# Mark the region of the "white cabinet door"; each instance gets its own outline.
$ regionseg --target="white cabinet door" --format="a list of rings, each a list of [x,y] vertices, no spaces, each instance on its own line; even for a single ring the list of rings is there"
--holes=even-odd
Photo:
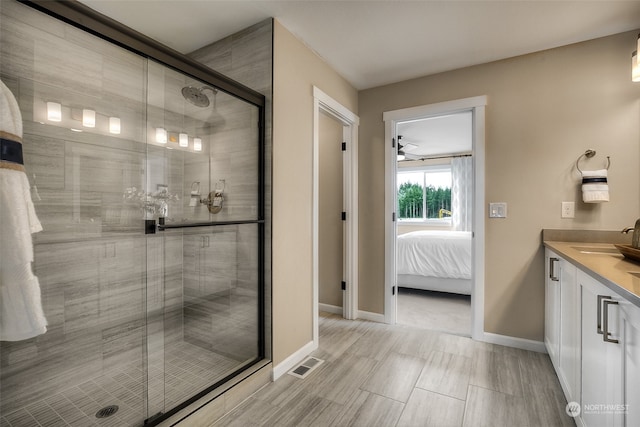
[[[580,403],[580,333],[580,303],[576,278],[577,268],[562,258],[559,263],[560,291],[560,317],[559,358],[558,375],[568,401],[574,401]]]
[[[545,252],[545,278],[545,343],[546,349],[554,366],[558,371],[559,363],[560,325],[560,283],[559,268],[560,258],[554,252],[547,249]]]
[[[545,345],[557,374],[563,390],[568,401],[574,401],[580,403],[580,301],[576,278],[577,268],[547,248],[545,255],[546,261],[545,308]]]
[[[623,335],[623,379],[624,383],[623,396],[625,406],[624,411],[624,425],[627,427],[640,426],[640,308],[626,301],[620,303]]]
[[[615,304],[623,300],[609,289],[579,270],[577,274],[581,297],[582,314],[581,318],[582,332],[582,367],[581,371],[582,389],[582,406],[580,416],[584,425],[588,427],[596,427],[621,426],[623,421],[622,413],[614,409],[622,403],[622,350],[620,331],[620,306]],[[605,341],[605,337],[610,341]]]

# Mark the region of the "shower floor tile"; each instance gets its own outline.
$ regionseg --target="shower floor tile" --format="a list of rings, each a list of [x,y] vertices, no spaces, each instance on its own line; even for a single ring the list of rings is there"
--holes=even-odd
[[[210,351],[186,342],[177,342],[165,347],[164,357],[154,357],[149,367],[149,377],[146,376],[140,361],[133,362],[118,369],[113,369],[101,375],[76,385],[24,407],[3,415],[0,419],[0,427],[88,427],[92,426],[109,427],[140,426],[146,417],[143,413],[144,398],[143,394],[145,389],[143,381],[148,380],[150,384],[161,385],[149,390],[149,406],[151,414],[170,409],[217,381],[238,367],[238,361]],[[100,419],[95,417],[96,412],[109,405],[118,405],[118,411],[109,417]]]

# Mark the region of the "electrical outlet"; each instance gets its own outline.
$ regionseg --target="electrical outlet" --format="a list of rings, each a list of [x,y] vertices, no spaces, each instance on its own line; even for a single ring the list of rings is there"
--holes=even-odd
[[[573,202],[562,202],[562,206],[561,215],[562,218],[575,218],[575,203]]]

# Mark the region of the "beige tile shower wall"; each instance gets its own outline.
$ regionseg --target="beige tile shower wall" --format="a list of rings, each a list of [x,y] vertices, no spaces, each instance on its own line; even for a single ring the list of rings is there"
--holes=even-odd
[[[227,294],[236,286],[237,276],[237,267],[238,263],[236,246],[237,242],[237,230],[201,229],[197,232],[187,232],[184,236],[184,291],[186,304],[197,304],[201,299],[220,294]]]
[[[211,220],[248,219],[257,217],[257,191],[258,183],[255,169],[258,162],[256,146],[258,131],[257,125],[258,121],[257,109],[219,92],[216,101],[222,117],[218,124],[214,127],[210,143],[211,149],[211,177],[209,186],[202,189],[203,196],[214,189],[219,180],[226,180],[224,207],[220,213],[211,215]],[[271,101],[272,77],[271,39],[272,25],[271,20],[266,20],[194,52],[188,55],[217,71],[263,94],[267,98],[265,139],[266,153],[266,202],[270,205]],[[267,217],[267,228],[270,229],[270,221]]]
[[[257,108],[247,105],[237,105],[241,102],[236,100],[234,104],[228,104],[223,114],[228,118],[223,126],[217,127],[211,136],[209,146],[209,160],[210,176],[208,184],[208,191],[224,188],[224,199],[222,209],[219,213],[209,214],[205,206],[199,209],[212,221],[245,220],[257,219],[258,211],[258,190],[259,186]],[[203,190],[203,198],[208,193]]]
[[[2,62],[2,74],[15,75],[44,84],[63,88],[75,94],[84,93],[98,101],[101,96],[99,91],[108,98],[109,94],[129,99],[136,104],[145,93],[144,76],[140,72],[140,65],[145,61],[140,57],[94,37],[88,37],[87,33],[40,13],[36,14],[27,7],[12,1],[2,1],[2,54],[11,56],[12,62]],[[69,60],[63,63],[58,60],[62,54]],[[116,108],[120,110],[123,106],[119,104]]]
[[[384,198],[384,126],[381,115],[385,111],[487,94],[486,123],[486,202],[508,202],[508,219],[488,219],[485,207],[480,214],[486,217],[485,331],[540,341],[543,337],[543,255],[540,238],[541,228],[553,228],[617,230],[632,224],[640,213],[640,84],[630,82],[630,55],[635,46],[638,30],[568,46],[362,91],[359,96],[361,124],[360,149],[360,211],[370,213],[361,217],[360,268],[360,308],[372,312],[383,313],[384,234],[383,204]],[[583,165],[583,169],[600,169],[606,164],[606,156],[612,156],[609,180],[611,199],[609,203],[590,205],[582,203],[578,176],[574,168],[575,160],[587,149],[597,150],[597,156]],[[576,219],[560,219],[561,201],[576,201]]]
[[[190,54],[193,58],[215,70],[261,93],[266,97],[265,150],[265,193],[266,215],[265,219],[266,249],[265,253],[266,345],[266,354],[269,359],[271,352],[271,231],[272,121],[272,55],[273,21],[268,19]],[[225,205],[235,210],[244,206],[252,206],[252,198],[255,194],[251,190],[258,183],[253,181],[254,174],[243,174],[242,168],[257,161],[253,144],[257,130],[253,125],[257,122],[257,117],[244,117],[251,121],[251,125],[225,129],[224,132],[217,132],[213,147],[224,156],[227,156],[219,147],[236,152],[232,157],[233,163],[226,157],[222,157],[212,165],[211,183],[215,184],[218,179],[233,177],[225,190],[226,196]],[[244,296],[252,296],[256,294],[257,234],[253,228],[240,227],[238,231],[237,249],[239,262],[237,268],[237,283],[236,294]],[[192,172],[188,166],[185,171],[185,186],[191,185]],[[229,217],[229,212],[225,211],[211,217],[215,219]],[[205,167],[205,162],[199,165],[191,164],[196,171],[200,167]],[[203,186],[201,194],[206,195],[209,190]],[[201,215],[205,215],[206,208],[200,207]],[[191,158],[187,163],[197,161]]]
[[[273,27],[271,19],[267,19],[205,47],[192,52],[189,56],[217,71],[261,93],[270,98],[272,86],[272,48],[271,44]]]
[[[2,395],[0,413],[4,414],[101,374],[123,363],[142,362],[146,308],[159,308],[165,303],[165,343],[182,338],[182,318],[176,316],[182,309],[182,237],[166,236],[163,248],[157,239],[147,239],[142,232],[142,212],[140,200],[125,200],[123,195],[128,187],[144,188],[145,166],[145,64],[141,58],[14,1],[2,1],[0,12],[0,76],[16,96],[21,110],[24,128],[23,146],[27,176],[38,192],[32,191],[36,211],[45,230],[34,236],[34,270],[40,281],[43,306],[49,324],[47,333],[36,338],[17,342],[3,342],[0,346],[0,386]],[[81,127],[79,117],[69,118],[84,106],[99,112],[97,129],[72,132],[69,127]],[[66,121],[58,125],[45,121],[45,102],[50,100],[62,103]],[[107,115],[121,118],[122,132],[119,136],[109,135],[104,126]],[[181,172],[182,159],[168,158],[168,183],[173,183]]]
[[[2,1],[2,43],[0,47],[2,56],[7,59],[0,65],[0,73],[3,78],[20,77],[20,87],[25,86],[33,96],[28,103],[20,104],[25,119],[45,122],[45,101],[56,101],[63,104],[63,112],[68,114],[71,107],[76,108],[90,107],[102,114],[97,117],[101,126],[106,127],[107,116],[119,116],[122,121],[122,133],[119,138],[141,141],[142,131],[141,124],[145,114],[139,102],[144,98],[145,82],[144,63],[143,59],[129,52],[94,37],[88,37],[86,33],[40,13],[36,15],[34,11],[13,1]],[[77,119],[73,125],[81,126]],[[59,61],[63,56],[66,61]]]

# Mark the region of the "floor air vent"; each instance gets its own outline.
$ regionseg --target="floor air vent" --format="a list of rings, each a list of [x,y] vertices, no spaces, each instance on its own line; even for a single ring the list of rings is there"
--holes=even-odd
[[[296,367],[287,373],[290,375],[303,379],[310,374],[310,373],[324,362],[323,360],[314,357],[310,357]]]

